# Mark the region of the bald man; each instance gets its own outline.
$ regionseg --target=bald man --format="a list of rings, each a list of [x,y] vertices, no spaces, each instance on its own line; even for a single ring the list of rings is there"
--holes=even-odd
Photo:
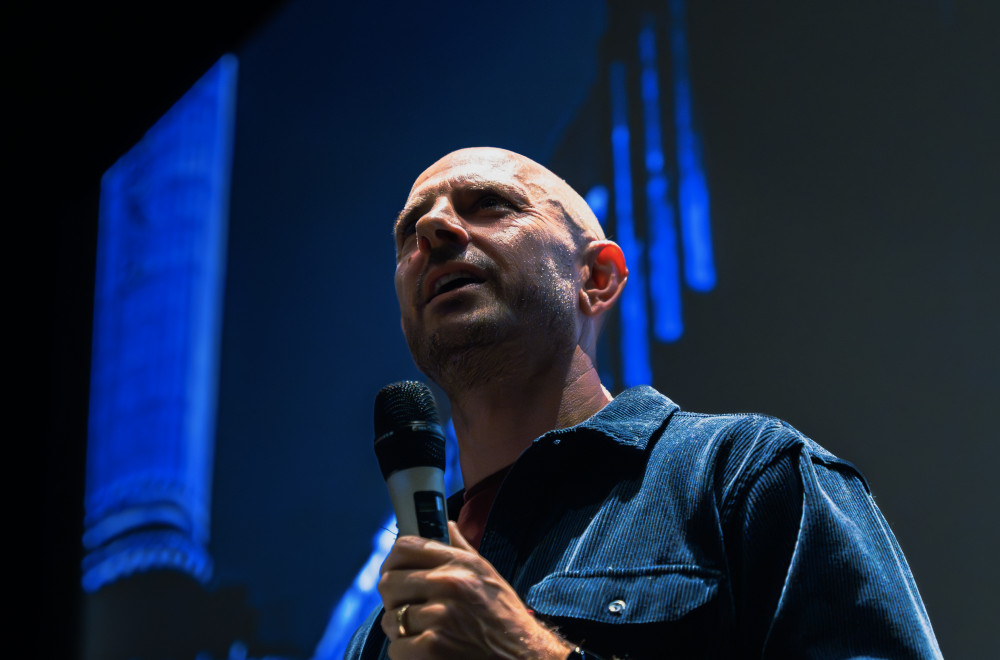
[[[613,398],[596,374],[595,349],[601,326],[628,279],[622,249],[607,239],[586,202],[560,178],[529,158],[501,149],[475,147],[448,154],[419,175],[394,226],[397,260],[395,280],[403,331],[417,366],[443,389],[450,400],[465,490],[449,499],[451,546],[415,537],[400,537],[383,565],[379,588],[384,606],[355,634],[347,658],[542,658],[921,657],[941,656],[925,610],[898,546],[857,471],[778,419],[755,415],[702,415],[686,412],[650,387],[632,388]]]

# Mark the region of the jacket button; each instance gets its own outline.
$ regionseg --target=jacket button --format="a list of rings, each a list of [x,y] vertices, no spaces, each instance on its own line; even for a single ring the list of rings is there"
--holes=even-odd
[[[613,601],[608,604],[608,611],[613,615],[619,615],[623,614],[626,608],[626,604],[622,599],[618,599]]]

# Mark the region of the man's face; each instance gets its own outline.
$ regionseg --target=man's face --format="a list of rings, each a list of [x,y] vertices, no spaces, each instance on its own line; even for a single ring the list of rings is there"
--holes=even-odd
[[[458,151],[435,163],[417,179],[395,226],[397,258],[395,285],[400,304],[403,331],[418,367],[445,387],[476,383],[501,376],[511,360],[555,359],[555,352],[571,350],[575,343],[578,284],[577,248],[560,195],[566,185],[535,162],[503,150],[483,148]]]

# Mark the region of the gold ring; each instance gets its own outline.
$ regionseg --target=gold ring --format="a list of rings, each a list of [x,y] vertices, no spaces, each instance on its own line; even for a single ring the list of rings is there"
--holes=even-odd
[[[396,616],[397,620],[398,628],[398,633],[400,637],[406,637],[407,633],[404,622],[404,617],[406,612],[409,607],[409,604],[404,604],[397,612]]]

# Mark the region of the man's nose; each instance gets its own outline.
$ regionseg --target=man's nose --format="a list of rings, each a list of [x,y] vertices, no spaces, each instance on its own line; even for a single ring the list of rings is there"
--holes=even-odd
[[[430,211],[418,220],[415,227],[418,240],[418,248],[423,251],[429,252],[434,249],[447,246],[460,250],[464,249],[469,241],[469,235],[463,219],[457,214],[449,201],[442,199],[433,206]]]

